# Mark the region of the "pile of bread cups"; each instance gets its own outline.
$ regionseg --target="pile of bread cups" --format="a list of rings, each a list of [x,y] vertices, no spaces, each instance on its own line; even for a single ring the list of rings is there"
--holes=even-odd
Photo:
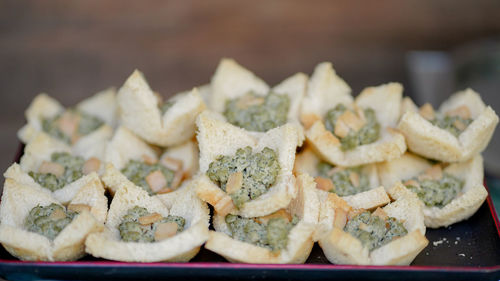
[[[46,94],[37,95],[25,112],[27,123],[18,133],[20,140],[26,144],[20,162],[12,164],[6,171],[0,210],[0,241],[7,251],[21,260],[46,261],[74,261],[87,254],[104,259],[129,262],[190,261],[203,246],[231,262],[252,263],[305,263],[316,241],[330,262],[336,264],[407,265],[427,246],[426,227],[439,228],[467,219],[474,214],[486,199],[487,192],[483,185],[483,162],[481,154],[490,140],[498,121],[496,113],[471,89],[455,93],[435,111],[428,103],[419,108],[407,97],[403,97],[403,86],[396,82],[364,89],[355,99],[347,83],[335,73],[331,63],[319,63],[311,76],[298,72],[272,88],[254,74],[231,59],[222,59],[210,83],[175,95],[164,101],[160,95],[151,89],[142,73],[135,70],[119,90],[106,89],[68,109]]]

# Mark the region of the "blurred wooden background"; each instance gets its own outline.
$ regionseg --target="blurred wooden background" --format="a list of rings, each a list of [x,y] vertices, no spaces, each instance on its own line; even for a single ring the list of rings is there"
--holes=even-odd
[[[221,57],[232,57],[265,79],[268,83],[273,84],[298,71],[310,74],[317,62],[332,61],[338,73],[350,83],[356,93],[366,86],[392,81],[404,82],[408,92],[408,79],[405,67],[405,54],[410,50],[448,50],[463,43],[500,34],[500,1],[489,0],[467,1],[442,0],[434,1],[409,0],[355,1],[210,1],[104,1],[100,0],[74,1],[0,1],[0,78],[1,108],[0,114],[1,146],[0,170],[5,171],[13,158],[17,145],[16,132],[24,123],[23,112],[33,97],[40,92],[46,92],[68,105],[109,86],[119,87],[135,67],[144,72],[152,87],[165,96],[208,82]]]

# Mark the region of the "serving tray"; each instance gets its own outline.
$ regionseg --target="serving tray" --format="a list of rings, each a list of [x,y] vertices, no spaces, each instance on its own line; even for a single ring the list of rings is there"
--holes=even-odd
[[[188,263],[129,263],[109,261],[88,256],[75,262],[32,262],[18,261],[0,246],[0,277],[10,280],[92,280],[100,279],[113,280],[131,280],[159,278],[174,280],[219,280],[223,279],[240,280],[323,280],[355,280],[359,279],[382,280],[440,280],[444,278],[458,280],[498,280],[500,276],[500,226],[490,195],[472,218],[446,228],[434,229],[427,229],[426,236],[429,240],[429,244],[416,258],[410,266],[364,266],[334,265],[328,262],[320,247],[316,244],[305,264],[295,265],[246,264],[228,263],[220,256],[203,248],[197,256]],[[22,145],[18,151],[16,161],[20,158],[22,151]]]

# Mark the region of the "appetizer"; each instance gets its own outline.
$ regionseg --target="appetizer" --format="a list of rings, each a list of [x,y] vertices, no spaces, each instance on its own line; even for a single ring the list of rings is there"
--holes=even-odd
[[[288,207],[265,216],[245,218],[238,215],[227,214],[223,215],[216,213],[213,220],[215,231],[210,231],[210,237],[205,246],[206,248],[223,256],[228,260],[232,262],[259,263],[304,263],[308,256],[314,243],[312,237],[318,218],[318,200],[315,193],[315,184],[312,178],[304,173],[297,177],[298,192],[297,197],[293,199]]]
[[[402,86],[396,82],[374,87],[365,88],[358,97],[353,101],[350,88],[343,80],[336,75],[330,63],[321,63],[316,68],[310,80],[308,90],[302,104],[301,120],[306,130],[306,138],[323,159],[332,164],[349,167],[392,159],[399,157],[406,149],[404,137],[393,129],[399,116],[402,96]]]
[[[222,59],[212,79],[211,85],[210,108],[215,111],[223,114],[227,121],[234,125],[253,132],[264,132],[290,122],[297,124],[299,123],[298,118],[300,105],[306,89],[307,83],[307,76],[302,73],[298,73],[286,79],[272,89],[263,81],[252,73],[231,59]]]
[[[352,206],[346,201],[334,194],[329,194],[326,204],[322,204],[322,208],[332,209],[329,217],[331,226],[316,235],[319,237],[319,243],[328,260],[333,263],[338,264],[385,265],[409,265],[413,260],[427,245],[429,241],[424,237],[425,232],[424,219],[420,203],[414,196],[399,196],[397,200],[382,207],[370,210]],[[396,190],[404,187],[395,187]]]
[[[160,96],[152,91],[142,73],[136,70],[132,74],[120,89],[117,98],[120,111],[120,122],[130,130],[148,142],[162,147],[176,145],[180,144],[192,138],[195,133],[195,122],[196,116],[206,107],[196,88],[189,92],[180,95],[176,95],[164,103]]]
[[[112,260],[132,262],[157,262],[161,261],[182,262],[188,261],[198,253],[200,247],[208,238],[209,210],[205,203],[198,199],[194,194],[192,185],[188,183],[174,192],[157,196],[151,196],[144,190],[129,182],[123,181],[114,181],[105,177],[103,181],[117,191],[111,203],[104,231],[90,235],[85,243],[87,252],[94,256]]]
[[[430,104],[426,104],[421,107],[418,112],[412,111],[413,106],[409,106],[407,111],[403,115],[397,128],[404,134],[409,150],[415,153],[431,159],[446,162],[462,162],[467,160],[482,152],[488,144],[492,136],[499,119],[491,107],[484,104],[479,95],[471,89],[467,89],[453,95],[441,105],[438,111],[435,111]]]
[[[236,214],[246,217],[253,217],[267,215],[285,207],[289,205],[291,199],[295,197],[297,193],[295,178],[292,173],[296,147],[300,145],[302,140],[299,136],[297,126],[289,124],[270,130],[264,134],[254,135],[245,130],[218,119],[218,115],[205,111],[197,118],[198,134],[198,140],[200,148],[200,172],[195,181],[197,195],[203,200],[212,205],[218,213],[224,216],[229,213]]]
[[[384,186],[390,186],[397,182],[401,182],[405,186],[404,191],[417,197],[422,202],[426,226],[433,228],[444,227],[466,219],[473,215],[479,208],[485,200],[488,194],[483,184],[483,161],[480,154],[465,162],[449,164],[445,163],[433,163],[428,160],[412,154],[407,153],[400,158],[384,163],[379,166],[379,173],[381,181]]]

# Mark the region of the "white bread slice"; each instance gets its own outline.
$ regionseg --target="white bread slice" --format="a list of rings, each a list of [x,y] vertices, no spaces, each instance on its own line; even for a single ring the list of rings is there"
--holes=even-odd
[[[27,144],[41,132],[42,132],[42,119],[53,117],[65,111],[65,109],[60,103],[46,94],[43,93],[36,96],[26,111],[25,114],[28,123],[18,131],[18,137],[22,142]],[[108,123],[105,123],[101,127],[77,140],[72,146],[72,148],[76,154],[89,157],[95,157],[100,158],[104,151],[105,140],[109,139],[112,134],[112,129]],[[87,109],[86,103],[89,103],[93,106],[107,108],[108,104],[107,100],[102,98],[100,93],[88,98],[77,104],[77,108],[81,107]],[[92,111],[82,110],[97,117],[101,117]],[[107,122],[107,119],[101,119],[106,122]],[[110,106],[115,106],[111,104]]]
[[[105,231],[90,235],[86,242],[86,251],[93,256],[113,260],[132,262],[157,262],[161,261],[186,262],[196,255],[200,247],[208,238],[208,230],[209,210],[205,203],[195,197],[191,184],[186,184],[178,190],[169,194],[151,197],[142,189],[123,181],[122,186],[116,193],[111,204],[106,223]],[[147,243],[125,242],[121,241],[119,232],[117,228],[121,222],[123,215],[134,206],[146,207],[149,212],[156,212],[164,216],[173,215],[182,216],[186,222],[184,230],[172,237],[159,242]]]
[[[315,122],[322,119],[329,109],[333,108],[338,104],[352,104],[353,98],[351,95],[351,89],[345,81],[337,75],[330,62],[322,62],[316,66],[314,72],[310,78],[307,91],[303,99],[300,111],[300,118],[303,125],[307,129]]]
[[[409,150],[415,153],[431,159],[447,162],[462,162],[467,160],[482,152],[488,144],[499,121],[498,117],[492,108],[484,104],[478,94],[469,88],[453,95],[441,105],[439,111],[443,113],[463,105],[469,108],[473,122],[457,137],[445,130],[433,125],[422,117],[418,112],[408,112],[403,115],[399,124],[398,128],[405,136]]]
[[[89,233],[102,230],[103,226],[92,214],[85,210],[75,217],[71,223],[65,227],[53,241],[39,234],[25,230],[23,225],[24,221],[30,210],[38,205],[45,206],[52,203],[61,204],[49,194],[40,191],[29,186],[21,184],[11,179],[7,178],[5,182],[0,210],[0,241],[8,252],[19,259],[35,261],[65,261],[76,260],[84,255],[84,243],[86,238]],[[96,206],[101,204],[96,202],[95,209],[103,208],[107,209],[106,201],[103,206]],[[94,194],[99,197],[100,195]]]
[[[210,237],[205,246],[208,249],[221,255],[231,262],[258,263],[304,263],[309,255],[313,245],[312,235],[314,231],[318,218],[319,204],[315,191],[315,182],[308,174],[300,174],[297,178],[297,182],[299,191],[297,197],[291,201],[286,210],[292,215],[297,215],[301,220],[292,228],[289,234],[287,248],[277,253],[274,253],[268,249],[234,239],[229,236],[230,232],[225,221],[225,216],[215,214],[213,222],[216,231],[210,231]]]
[[[358,146],[354,149],[346,151],[342,151],[340,147],[340,140],[325,128],[321,115],[313,118],[307,117],[303,118],[303,123],[307,126],[310,122],[311,126],[306,130],[306,138],[316,151],[323,159],[332,164],[348,167],[355,166],[397,158],[406,150],[406,146],[404,138],[400,133],[392,129],[396,124],[399,117],[403,87],[398,83],[391,83],[375,87],[371,87],[364,89],[356,99],[354,104],[344,104],[348,107],[355,106],[362,108],[372,108],[376,113],[378,121],[381,127],[380,138],[376,141],[372,143]],[[345,92],[332,92],[331,95],[339,94],[338,100],[347,100]],[[325,104],[325,100],[321,99],[327,94],[324,93],[315,98],[319,99],[318,103]],[[331,76],[328,80],[335,80]],[[325,112],[329,109],[334,108],[331,105]]]
[[[143,157],[151,158],[154,161],[158,160],[158,156],[154,149],[128,129],[122,126],[120,126],[115,132],[112,138],[107,144],[104,158],[106,163],[111,163],[119,170],[125,167],[130,160],[143,160]]]
[[[408,232],[408,234],[390,242],[370,252],[367,248],[362,245],[361,241],[339,228],[333,227],[331,231],[321,236],[319,243],[329,261],[336,264],[353,264],[376,265],[409,265],[418,254],[427,246],[428,242],[424,235],[425,231],[424,220],[421,205],[415,197],[411,196],[402,196],[395,201],[387,205],[383,209],[388,216],[395,218],[402,222]],[[339,202],[340,198],[337,204],[350,206],[345,202]]]
[[[391,202],[383,186],[380,186],[354,195],[349,196],[339,197],[343,200],[350,206],[355,209],[363,209],[372,210],[380,206],[383,206]],[[320,206],[320,213],[317,227],[314,234],[314,241],[318,241],[323,236],[333,229],[332,223],[335,216],[335,199],[337,195],[318,189],[316,191],[318,195]]]
[[[264,95],[268,93],[269,87],[266,83],[250,71],[240,65],[232,59],[226,58],[222,58],[211,81],[211,94],[209,104],[209,108],[217,112],[223,112],[226,104],[226,100],[236,98],[242,96],[251,91],[258,95]]]
[[[160,159],[163,159],[164,157],[168,157],[180,160],[182,161],[184,174],[187,178],[191,178],[198,172],[199,168],[199,154],[198,145],[196,139],[193,139],[186,142],[176,146],[168,147],[161,156]]]
[[[148,142],[161,146],[169,146],[182,143],[193,137],[195,132],[195,117],[206,107],[196,88],[188,93],[178,96],[172,100],[175,104],[162,115],[158,106],[159,100],[149,86],[142,73],[136,69],[119,90],[117,98],[120,114],[120,120],[123,125]]]
[[[232,59],[224,58],[220,62],[216,71],[212,79],[211,85],[210,108],[216,112],[223,113],[228,100],[232,100],[243,96],[252,90],[256,95],[264,96],[272,92],[282,95],[287,95],[290,101],[290,105],[287,117],[288,121],[300,126],[299,118],[300,106],[307,87],[308,77],[303,73],[297,73],[287,78],[270,90],[268,85],[262,80]]]
[[[234,155],[237,149],[250,146],[254,152],[259,152],[267,146],[277,152],[280,169],[276,182],[268,191],[256,199],[243,204],[239,210],[234,209],[233,213],[246,217],[264,216],[287,206],[292,198],[296,196],[297,190],[292,172],[296,148],[302,141],[299,137],[297,127],[291,124],[287,124],[264,133],[255,135],[221,120],[208,111],[199,114],[197,121],[198,131],[197,137],[200,149],[200,158],[199,162],[200,172],[195,181],[197,195],[203,200],[214,205],[225,194],[217,185],[210,180],[206,174],[210,163],[216,160],[219,155]]]
[[[487,196],[487,192],[483,185],[483,161],[481,155],[477,155],[466,162],[451,164],[442,171],[448,173],[464,181],[464,185],[462,193],[442,208],[425,206],[422,202],[426,226],[432,228],[445,227],[454,223],[467,219],[475,213],[483,203]],[[391,186],[397,183],[417,176],[432,166],[430,162],[425,159],[409,153],[407,153],[399,159],[381,164],[378,168],[381,181],[385,186]],[[415,194],[401,185],[404,192],[412,195],[417,198]],[[394,191],[388,190],[392,197],[397,197],[401,194],[393,194]]]
[[[114,129],[117,126],[118,120],[118,107],[116,99],[116,89],[112,87],[101,91],[77,104],[76,108],[85,113],[98,117]]]

